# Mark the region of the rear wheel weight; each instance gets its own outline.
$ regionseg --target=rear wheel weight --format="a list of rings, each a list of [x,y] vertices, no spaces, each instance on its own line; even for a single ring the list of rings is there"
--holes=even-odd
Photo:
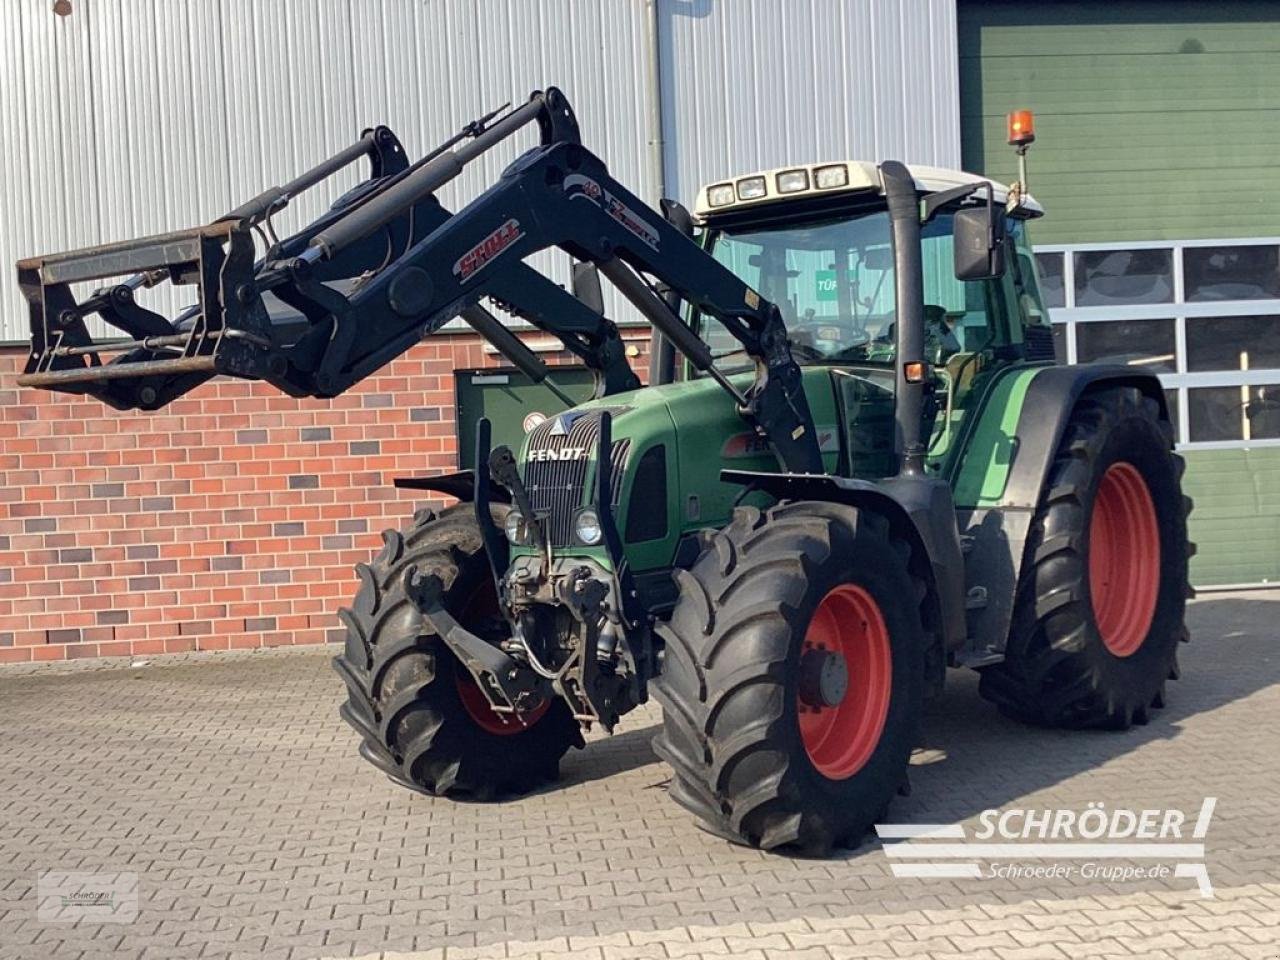
[[[405,533],[385,532],[385,547],[370,565],[359,567],[361,587],[351,606],[339,614],[347,630],[346,644],[333,666],[346,683],[349,698],[339,712],[363,737],[360,753],[400,784],[431,794],[485,799],[527,791],[557,776],[559,760],[571,745],[582,746],[581,734],[566,705],[558,699],[536,709],[523,721],[505,721],[492,710],[471,676],[430,629],[404,591],[404,575],[410,566],[439,575],[446,589],[445,607],[477,633],[496,626],[497,609],[492,580],[471,504],[460,504],[437,515],[422,510]]]
[[[984,669],[979,691],[1010,716],[1044,725],[1122,729],[1148,720],[1150,708],[1163,705],[1166,681],[1177,673],[1176,646],[1187,636],[1184,621],[1189,554],[1185,521],[1191,502],[1180,494],[1181,460],[1172,450],[1172,434],[1155,401],[1133,387],[1113,387],[1085,395],[1072,414],[1048,477],[1031,529],[1004,662]]]
[[[741,507],[689,572],[679,575],[681,592],[669,622],[659,629],[665,641],[663,670],[654,687],[665,717],[654,748],[674,768],[671,797],[694,813],[709,830],[736,842],[767,848],[789,847],[815,854],[858,843],[905,782],[908,758],[915,743],[923,686],[924,633],[920,607],[926,590],[908,571],[909,547],[892,536],[884,517],[848,506],[821,502],[791,502],[764,511]]]

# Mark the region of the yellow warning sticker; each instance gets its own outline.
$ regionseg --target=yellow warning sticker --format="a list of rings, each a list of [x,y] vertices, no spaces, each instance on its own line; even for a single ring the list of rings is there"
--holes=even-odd
[[[760,297],[754,290],[748,287],[745,294],[744,299],[747,305],[752,309],[757,309],[760,302]]]

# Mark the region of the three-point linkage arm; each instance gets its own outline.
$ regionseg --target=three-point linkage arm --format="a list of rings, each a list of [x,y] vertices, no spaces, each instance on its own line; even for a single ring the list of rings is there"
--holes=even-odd
[[[201,286],[201,317],[234,334],[217,338],[210,368],[216,372],[267,380],[291,395],[334,396],[362,380],[456,316],[474,309],[486,297],[508,306],[611,370],[613,357],[625,364],[612,325],[522,262],[533,253],[554,246],[595,265],[696,368],[717,379],[737,400],[742,413],[770,443],[785,469],[805,474],[823,471],[813,423],[780,314],[773,305],[613,179],[602,161],[581,146],[572,111],[560,91],[550,88],[490,124],[456,149],[444,150],[372,188],[360,200],[275,249],[257,268],[228,254],[225,267]],[[452,217],[435,202],[434,192],[460,174],[465,164],[534,121],[541,129],[541,145],[520,156],[493,186]],[[710,349],[636,271],[643,271],[728,329],[755,361],[755,380],[743,391],[715,369]],[[407,217],[411,225],[403,248],[383,242],[388,259],[342,293],[329,284],[334,266]],[[301,336],[284,346],[271,339],[263,298],[268,292],[297,310],[310,324]],[[93,370],[79,357],[74,374],[91,383]]]

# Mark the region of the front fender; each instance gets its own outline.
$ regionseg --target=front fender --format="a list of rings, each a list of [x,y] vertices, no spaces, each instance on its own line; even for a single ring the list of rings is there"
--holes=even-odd
[[[823,474],[797,474],[725,470],[720,475],[722,481],[752,487],[778,499],[831,501],[876,511],[888,519],[894,534],[906,540],[921,561],[916,570],[927,577],[932,618],[947,651],[963,646],[966,637],[964,563],[950,488],[940,479],[905,475],[877,483]]]

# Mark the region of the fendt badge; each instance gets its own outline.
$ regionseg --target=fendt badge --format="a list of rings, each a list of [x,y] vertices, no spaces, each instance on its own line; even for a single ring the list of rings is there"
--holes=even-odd
[[[541,449],[528,451],[527,458],[531,460],[544,461],[568,461],[582,459],[586,459],[588,455],[587,447],[575,446],[556,449]]]

